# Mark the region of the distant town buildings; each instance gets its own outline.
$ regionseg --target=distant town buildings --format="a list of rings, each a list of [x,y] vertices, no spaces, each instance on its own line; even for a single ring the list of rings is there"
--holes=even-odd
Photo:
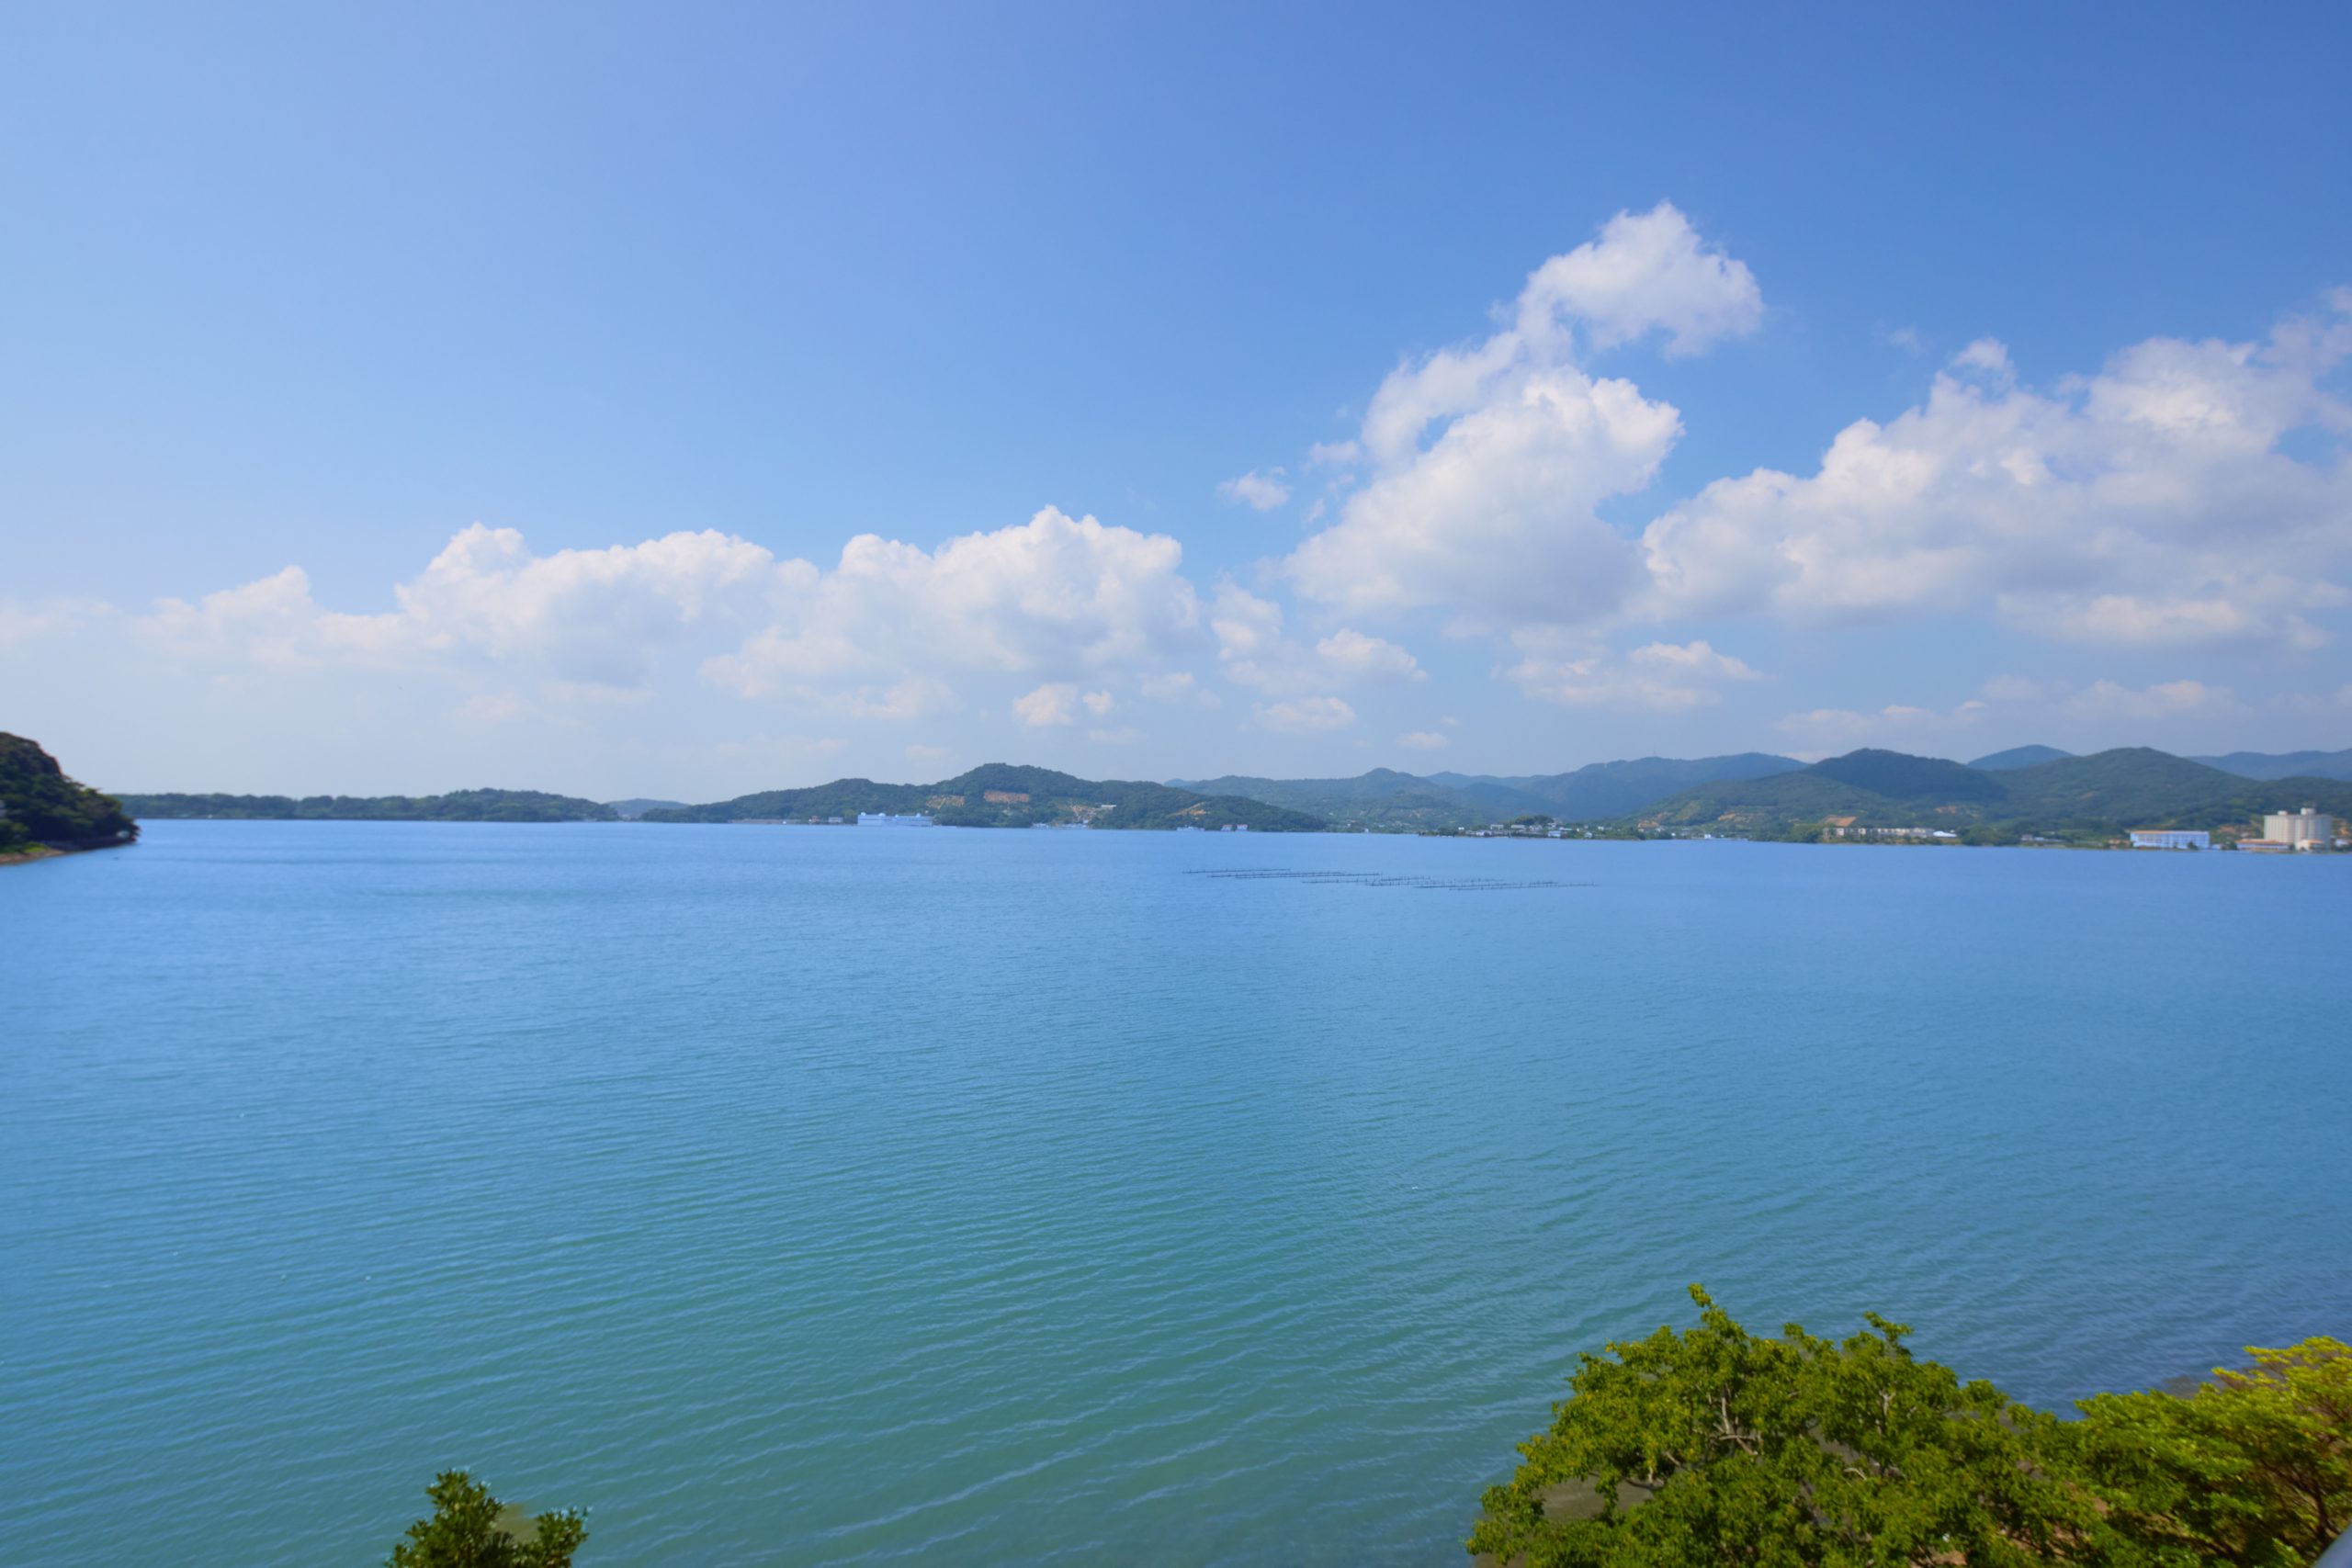
[[[2204,830],[2155,829],[2136,829],[2130,831],[2131,843],[2136,849],[2174,850],[2203,850],[2211,848],[2211,832]]]
[[[2335,848],[2340,829],[2335,818],[2307,806],[2298,812],[2269,813],[2263,818],[2263,838],[2240,840],[2239,850],[2256,852],[2326,852]]]
[[[2332,844],[2337,834],[2334,817],[2318,813],[2314,807],[2306,806],[2300,812],[2267,814],[2264,820],[2266,839],[2283,841],[2298,849],[2325,847]]]
[[[857,816],[857,825],[861,827],[917,827],[927,828],[934,825],[933,818],[928,815],[918,813],[895,814],[888,813],[862,813]]]
[[[1917,827],[1876,828],[1855,826],[1849,818],[1842,826],[1834,822],[1826,829],[1828,836],[1841,838],[1942,841],[1957,840],[1961,835],[1955,830]]]

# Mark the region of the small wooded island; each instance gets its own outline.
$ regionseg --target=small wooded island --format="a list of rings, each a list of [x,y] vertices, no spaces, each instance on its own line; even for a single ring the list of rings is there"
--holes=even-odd
[[[136,840],[139,824],[118,800],[65,776],[60,763],[34,740],[0,732],[0,864],[17,863],[58,853],[120,846]]]
[[[130,794],[120,796],[127,807],[141,818],[153,819],[328,820],[543,823],[621,820],[620,814],[608,806],[589,800],[537,791],[480,788],[417,797],[396,795],[376,796],[195,794]]]

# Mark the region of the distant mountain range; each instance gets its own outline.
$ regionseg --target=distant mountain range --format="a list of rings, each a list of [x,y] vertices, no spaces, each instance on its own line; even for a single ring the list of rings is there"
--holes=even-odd
[[[2221,755],[2190,756],[2189,761],[2245,778],[2268,781],[2301,777],[2352,781],[2352,749],[2336,751],[2308,750],[2280,754],[2242,751]],[[2003,771],[2068,758],[2075,754],[2044,745],[2026,745],[1974,760],[1969,766],[1982,770]]]
[[[2187,759],[2146,749],[2122,749],[2084,758],[2039,744],[1997,752],[1966,763],[1871,749],[1808,765],[1761,752],[1688,760],[1655,758],[1596,764],[1561,774],[1507,776],[1440,773],[1423,776],[1380,768],[1353,778],[1283,780],[1231,775],[1173,786],[1245,797],[1321,818],[1336,826],[1406,831],[1469,828],[1531,815],[1630,829],[1708,829],[1770,837],[1801,836],[1828,821],[1863,828],[1925,827],[1997,840],[2027,834],[2110,838],[2132,827],[2211,828],[2247,823],[2262,812],[2308,805],[2352,816],[2352,752]]]
[[[1476,826],[1521,816],[1544,815],[1564,820],[1602,820],[1629,815],[1690,786],[1720,780],[1758,778],[1799,769],[1804,765],[1788,758],[1755,752],[1692,760],[1653,758],[1593,764],[1561,774],[1507,777],[1442,773],[1423,777],[1381,768],[1351,779],[1280,780],[1232,775],[1204,781],[1171,781],[1171,786],[1242,796],[1320,817],[1339,826],[1393,829],[1425,829]]]
[[[1653,829],[1702,829],[1758,836],[1806,836],[1826,824],[1845,827],[1941,829],[1996,840],[2024,834],[2111,837],[2132,828],[2213,829],[2248,825],[2259,814],[2312,805],[2335,815],[2352,815],[2352,782],[2295,776],[2261,783],[2196,761],[2143,747],[2018,764],[1995,758],[1976,766],[1876,750],[1860,750],[1797,770],[1759,779],[1713,783],[1672,795],[1634,813],[1636,826]]]
[[[861,813],[925,813],[944,826],[1011,826],[1086,822],[1096,828],[1444,830],[1536,816],[1628,829],[1706,829],[1779,837],[1835,818],[1860,827],[1922,827],[2110,835],[2130,827],[2214,828],[2304,804],[2352,817],[2352,750],[2183,758],[2143,748],[2081,756],[2031,744],[1959,762],[1869,749],[1809,765],[1770,753],[1610,761],[1543,775],[1412,774],[1383,768],[1351,778],[1286,780],[1235,775],[1199,781],[1091,781],[1046,769],[992,763],[932,784],[893,784],[858,778],[700,805],[639,797],[605,803],[534,791],[469,790],[425,797],[125,794],[118,797],[132,817],[396,820],[717,822],[854,819]]]
[[[989,763],[933,784],[888,784],[854,777],[805,789],[763,792],[710,805],[647,810],[642,819],[649,822],[854,821],[860,813],[926,814],[942,826],[1018,827],[1086,824],[1103,829],[1245,828],[1263,831],[1318,831],[1328,825],[1319,817],[1261,801],[1145,782],[1087,780],[1041,768]]]
[[[2191,759],[2220,770],[2249,778],[2265,780],[2307,777],[2352,782],[2352,749],[2331,752],[2311,750],[2282,754],[2236,752],[2220,756],[2203,756]]]

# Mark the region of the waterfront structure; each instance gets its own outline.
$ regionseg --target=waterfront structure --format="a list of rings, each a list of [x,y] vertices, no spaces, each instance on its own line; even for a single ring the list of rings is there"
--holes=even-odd
[[[920,813],[895,814],[888,813],[861,813],[857,816],[857,825],[861,827],[931,827],[935,825],[933,817]]]
[[[2135,829],[2130,831],[2131,843],[2136,849],[2176,850],[2202,850],[2211,848],[2211,833],[2205,830],[2152,829]]]
[[[2309,852],[2331,850],[2337,835],[2337,824],[2332,816],[2320,813],[2312,807],[2307,806],[2300,811],[2266,814],[2263,819],[2263,842],[2292,851]]]
[[[1846,818],[1843,825],[1832,825],[1826,830],[1829,836],[1840,838],[1918,840],[1925,841],[1956,841],[1960,836],[1955,830],[1917,827],[1872,828],[1852,826],[1852,818]]]

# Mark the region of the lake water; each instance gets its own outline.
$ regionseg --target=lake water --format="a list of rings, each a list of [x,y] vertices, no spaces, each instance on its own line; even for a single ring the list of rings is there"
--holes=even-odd
[[[506,1497],[593,1510],[583,1566],[841,1562],[1455,1563],[1477,1500],[1558,1394],[1575,1350],[1690,1317],[1683,1286],[1702,1280],[1749,1326],[1849,1333],[1868,1308],[1916,1325],[1920,1349],[2043,1404],[2202,1370],[2246,1345],[2352,1332],[2352,864],[2239,856],[915,829],[154,822],[140,847],[0,872],[6,1035],[0,1082],[0,1560],[14,1564],[379,1562],[440,1467],[469,1465]]]

